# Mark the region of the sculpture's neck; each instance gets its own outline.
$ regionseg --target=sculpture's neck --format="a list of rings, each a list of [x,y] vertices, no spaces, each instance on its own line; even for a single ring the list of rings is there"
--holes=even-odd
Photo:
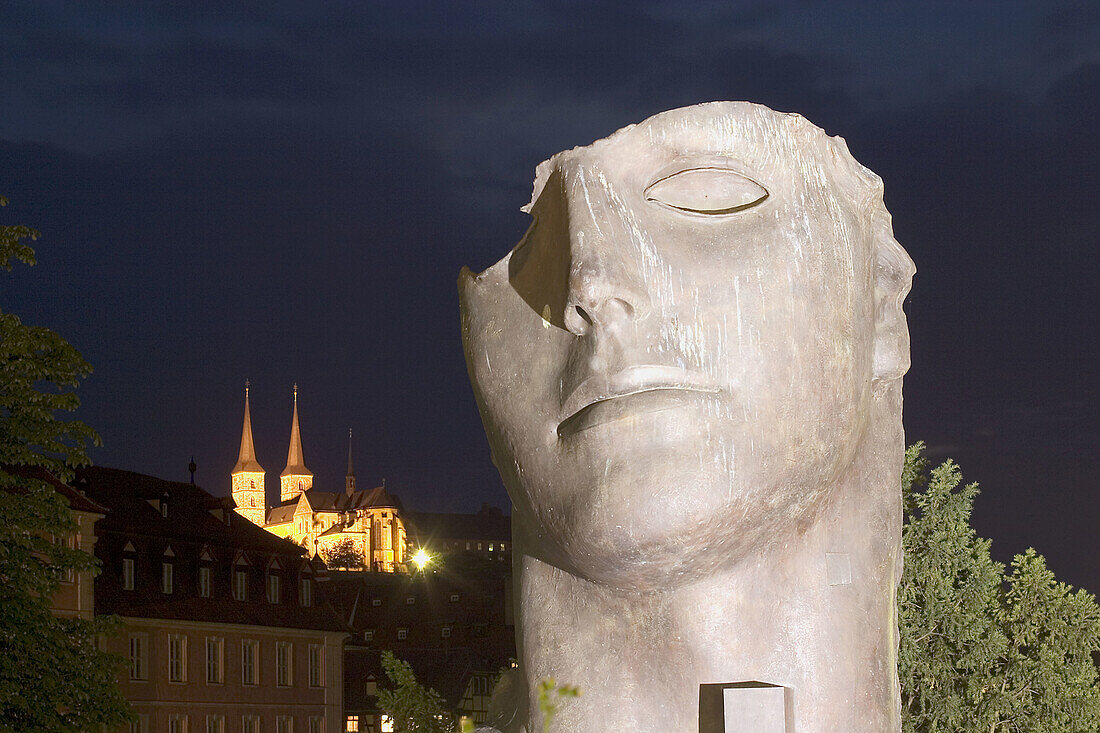
[[[584,696],[564,703],[552,729],[560,731],[697,731],[699,684],[757,681],[786,687],[790,720],[788,733],[893,733],[900,730],[896,678],[896,586],[900,569],[900,501],[897,470],[872,471],[858,460],[832,491],[832,499],[813,526],[791,538],[703,579],[647,593],[624,591],[588,581],[525,554],[519,561],[519,589],[523,604],[520,649],[532,710],[537,710],[535,687],[545,677],[581,687]],[[516,551],[523,553],[522,531],[517,533]]]

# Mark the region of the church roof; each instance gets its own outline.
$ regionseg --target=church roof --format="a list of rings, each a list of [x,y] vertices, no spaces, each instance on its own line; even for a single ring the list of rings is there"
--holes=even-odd
[[[313,476],[312,472],[305,466],[299,426],[297,394],[297,385],[294,384],[294,405],[290,438],[286,468],[282,471],[281,476],[296,475],[304,475]]]
[[[268,512],[267,523],[271,524],[291,521],[299,502],[304,498],[315,512],[345,512],[371,508],[393,508],[400,512],[402,508],[399,500],[382,487],[375,487],[370,489],[358,490],[349,495],[345,492],[334,493],[310,489],[302,494],[271,508]]]
[[[231,473],[235,474],[243,471],[254,472],[264,472],[256,458],[256,452],[254,447],[250,415],[249,396],[249,387],[246,382],[245,407],[241,442],[238,460]]]
[[[308,499],[312,507],[317,511],[351,511],[368,508],[401,508],[398,500],[386,491],[385,487],[375,487],[370,489],[358,490],[349,495],[345,492],[336,493],[322,492],[312,490],[308,491]]]

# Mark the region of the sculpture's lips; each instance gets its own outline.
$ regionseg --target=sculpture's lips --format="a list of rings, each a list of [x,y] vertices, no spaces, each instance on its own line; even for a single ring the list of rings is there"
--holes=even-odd
[[[642,365],[628,368],[611,375],[595,375],[582,382],[564,401],[557,431],[559,437],[566,437],[586,429],[631,415],[668,409],[683,405],[690,394],[718,394],[719,388],[697,376],[679,368],[653,365]]]

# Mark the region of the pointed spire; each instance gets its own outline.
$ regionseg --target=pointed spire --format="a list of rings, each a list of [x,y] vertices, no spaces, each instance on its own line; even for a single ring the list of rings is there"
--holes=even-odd
[[[347,471],[345,479],[346,487],[346,492],[349,496],[353,494],[355,490],[355,478],[352,455],[352,429],[348,428],[348,460]]]
[[[242,435],[238,463],[233,467],[232,474],[244,471],[255,472],[262,472],[263,470],[256,458],[256,454],[253,442],[252,429],[250,415],[249,396],[250,382],[245,380],[245,405]]]
[[[281,476],[293,475],[298,476],[313,475],[305,465],[299,427],[298,406],[297,394],[299,390],[295,382],[294,387],[294,404],[287,464]]]

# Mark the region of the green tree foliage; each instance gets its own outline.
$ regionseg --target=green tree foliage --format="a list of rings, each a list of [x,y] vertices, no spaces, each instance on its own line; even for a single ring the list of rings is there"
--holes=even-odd
[[[990,558],[990,541],[979,538],[969,524],[978,485],[959,487],[963,479],[959,467],[949,460],[927,474],[927,462],[921,458],[922,443],[908,449],[902,487],[907,521],[903,534],[905,568],[899,592],[899,672],[905,733],[1023,733],[1083,733],[1100,730],[1100,687],[1093,654],[1100,651],[1100,610],[1093,596],[1058,582],[1034,549],[1015,557],[1010,572]]]
[[[545,678],[539,682],[537,689],[538,695],[538,705],[542,718],[542,725],[543,733],[548,733],[553,719],[556,715],[561,704],[568,699],[578,697],[582,694],[580,687],[564,684],[558,685],[554,678]]]
[[[381,657],[383,669],[393,685],[393,689],[378,689],[378,708],[393,719],[395,733],[454,733],[456,726],[454,716],[446,710],[441,696],[434,691],[421,685],[416,679],[413,669],[407,662],[397,659],[391,651],[383,651]]]
[[[365,559],[351,538],[344,538],[319,551],[328,568],[359,569],[364,567]]]
[[[73,479],[73,468],[88,463],[86,444],[99,441],[94,431],[79,421],[62,419],[58,414],[74,411],[80,402],[73,391],[91,367],[70,344],[49,329],[24,325],[17,317],[0,309],[0,515],[4,518],[0,525],[0,731],[63,733],[96,730],[103,726],[115,726],[129,719],[128,707],[117,687],[116,676],[120,660],[99,650],[96,637],[113,627],[110,619],[60,619],[50,613],[50,602],[64,574],[95,569],[94,558],[56,538],[69,538],[78,530],[65,501],[45,480],[27,478],[18,467],[42,467],[64,482]],[[0,268],[10,272],[14,261],[34,265],[34,251],[20,240],[37,238],[37,232],[23,226],[0,226]]]

